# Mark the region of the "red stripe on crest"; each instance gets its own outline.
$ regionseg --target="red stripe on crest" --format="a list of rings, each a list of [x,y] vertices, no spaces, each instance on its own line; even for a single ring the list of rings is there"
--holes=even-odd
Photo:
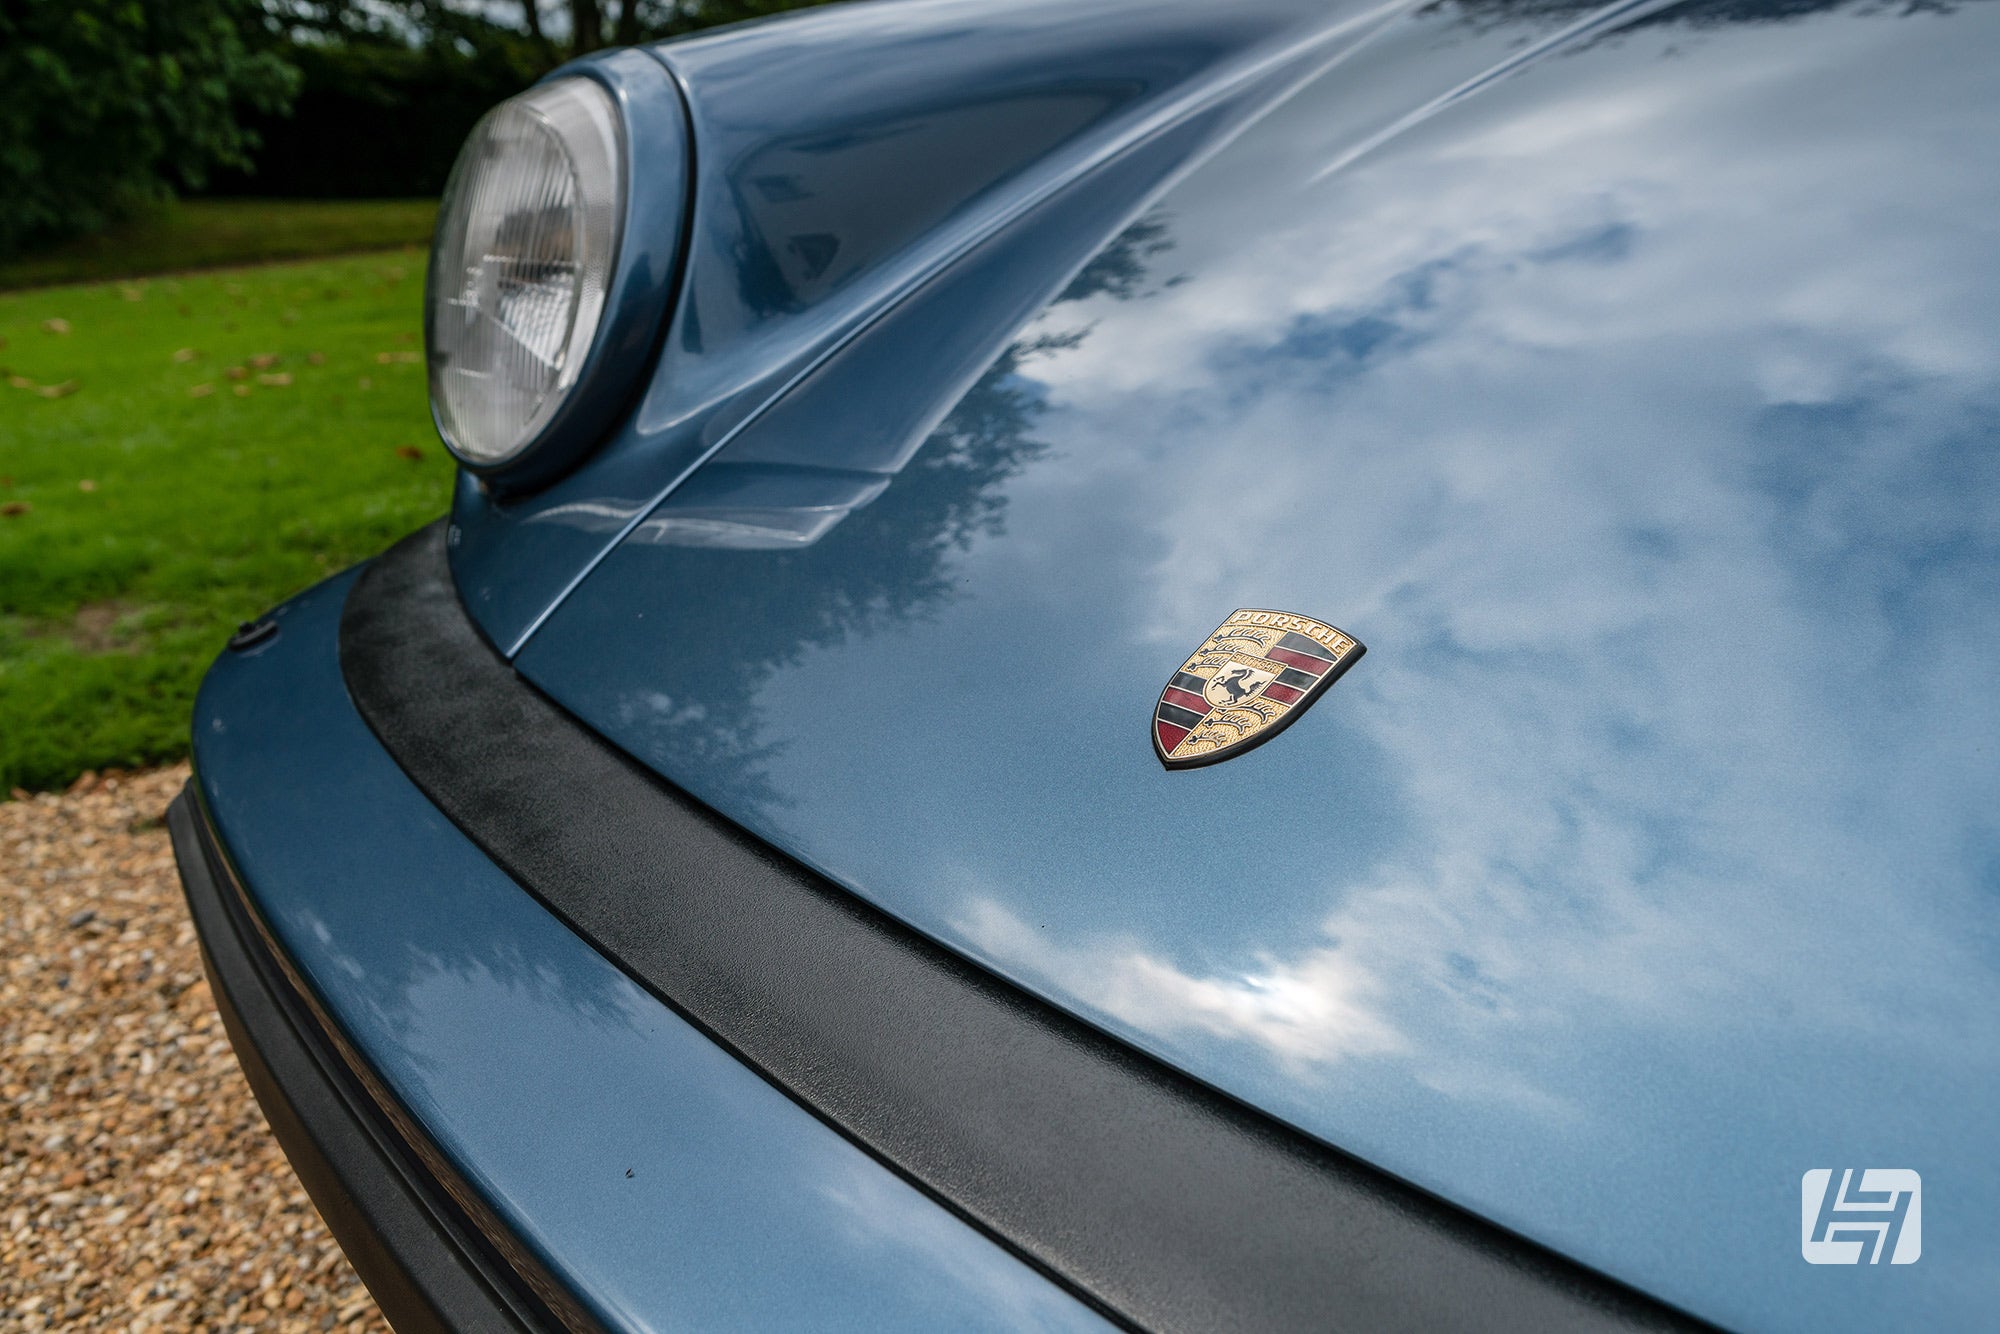
[[[1303,697],[1303,692],[1289,686],[1274,681],[1267,684],[1264,689],[1263,694],[1282,703],[1291,704],[1296,702]]]
[[[1205,715],[1210,709],[1210,704],[1204,697],[1170,686],[1164,693],[1164,701]]]
[[[1267,657],[1316,676],[1324,673],[1331,665],[1328,661],[1308,655],[1280,648],[1273,648],[1267,651]]]
[[[1188,734],[1188,730],[1162,721],[1156,721],[1156,730],[1163,753],[1170,754]]]

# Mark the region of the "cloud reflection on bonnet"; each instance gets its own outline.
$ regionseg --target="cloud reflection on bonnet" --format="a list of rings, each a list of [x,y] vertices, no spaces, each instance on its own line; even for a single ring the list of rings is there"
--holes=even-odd
[[[1991,133],[2000,8],[1735,4],[1681,7],[1544,59],[1315,178],[1356,143],[1576,17],[1565,7],[1428,7],[1271,115],[1157,201],[1125,282],[1052,305],[883,492],[793,551],[740,551],[628,543],[579,589],[525,656],[527,675],[694,796],[911,925],[1234,1095],[1499,1222],[1729,1324],[1963,1324],[1962,1294],[2000,1283],[1994,1255],[1926,1253],[1926,1286],[1857,1296],[1769,1262],[1802,1171],[1829,1155],[1917,1144],[1965,1200],[2000,1201],[2000,1171],[1977,1115],[2000,1102],[2000,952],[1993,935],[2000,834],[2000,511],[2000,139]],[[1294,729],[1252,754],[1198,772],[1164,773],[1144,732],[1166,674],[1237,606],[1283,607],[1351,630],[1370,651]],[[689,740],[692,708],[733,728],[728,746]],[[934,476],[971,439],[989,464]]]
[[[1966,884],[1962,842],[1925,839],[1933,864],[1912,863],[1912,810],[1946,828],[1991,830],[2000,526],[1989,501],[2000,481],[1994,235],[1961,224],[1990,207],[1994,184],[1947,151],[1982,130],[1971,89],[1988,64],[1883,42],[1887,19],[1840,15],[1856,58],[1925,60],[1928,102],[1911,107],[1910,79],[1850,86],[1837,102],[1809,95],[1839,64],[1791,59],[1783,27],[1692,37],[1651,29],[1595,56],[1574,98],[1538,98],[1529,78],[1486,94],[1479,117],[1420,129],[1309,191],[1282,222],[1254,192],[1211,191],[1171,216],[1189,271],[1140,305],[1092,304],[1093,336],[1028,368],[1047,391],[1046,430],[1070,466],[1117,471],[1131,498],[1117,520],[1161,534],[1142,627],[1165,643],[1249,586],[1311,600],[1333,577],[1378,651],[1341,689],[1372,696],[1346,716],[1394,758],[1414,836],[1371,874],[1380,887],[1345,886],[1338,937],[1403,936],[1445,1007],[1518,1018],[1515,955],[1585,950],[1597,965],[1535,960],[1535,988],[1573,984],[1620,1003],[1729,997],[1787,984],[1792,954],[1855,962],[1890,943],[1853,930],[1882,886],[1915,877]],[[1085,438],[1101,430],[1132,439],[1207,433],[1216,470],[1246,461],[1241,480],[1198,490]],[[1326,1020],[1374,1040],[1273,1038],[1265,1007],[1240,1007],[1242,1036],[1281,1052],[1379,1050],[1396,1021],[1337,1005]],[[1094,977],[1094,961],[1069,950],[1055,966],[985,904],[965,920],[999,957]],[[1272,532],[1310,531],[1331,516],[1341,529],[1338,561],[1307,562],[1290,581],[1268,568]],[[1638,76],[1673,41],[1708,42],[1702,81]],[[1401,880],[1444,907],[1415,914],[1365,909]],[[1971,948],[1915,926],[1897,935],[1928,958]],[[1778,958],[1742,926],[1763,913],[1792,940]],[[1828,197],[1828,140],[1842,167],[1874,186]],[[1325,108],[1268,127],[1311,137],[1332,117]],[[1828,993],[1811,970],[1822,1002],[1872,987],[1865,968]],[[1764,152],[1741,154],[1735,126],[1763,126]],[[1273,159],[1301,151],[1274,132],[1254,146]],[[1780,98],[1814,108],[1787,123],[1768,109]],[[1869,105],[1870,88],[1894,89],[1895,106]],[[1683,920],[1718,913],[1713,933]]]
[[[1264,933],[1219,947],[1189,920],[1106,909],[1098,926],[1057,936],[959,873],[966,895],[951,925],[995,966],[1061,995],[1196,1072],[1228,1069],[1255,1098],[1425,1180],[1486,1183],[1488,1208],[1523,1189],[1515,1171],[1435,1138],[1414,1152],[1397,1122],[1447,1137],[1504,1126],[1513,1149],[1621,1163],[1635,1144],[1699,1155],[1716,1174],[1772,1172],[1772,1149],[1899,1127],[1990,1188],[1992,1160],[1919,1086],[1990,1105],[2000,1078],[2000,977],[1990,922],[2000,878],[2000,698],[1992,688],[2000,635],[2000,275],[1990,87],[1995,15],[1967,8],[1959,41],[1936,41],[1937,15],[1823,14],[1810,46],[1786,26],[1635,32],[1481,94],[1476,114],[1427,122],[1272,209],[1268,192],[1210,187],[1163,203],[1181,275],[1140,303],[1086,305],[1092,336],[1028,369],[1046,393],[1044,432],[1068,473],[1033,472],[1013,489],[1015,537],[1063,550],[1066,514],[1028,499],[1038,482],[1094,500],[1089,520],[1151,555],[1125,598],[1134,633],[1172,655],[1193,626],[1246,599],[1337,617],[1372,648],[1327,706],[1369,765],[1355,780],[1391,784],[1401,834],[1358,865],[1330,857],[1318,911],[1241,909]],[[1215,169],[1249,175],[1311,157],[1356,91],[1332,86],[1262,125]],[[1201,439],[1198,486],[1140,441]],[[1274,534],[1331,531],[1329,553],[1273,560]],[[1709,1208],[1728,1187],[1681,1181],[1679,1207]],[[1082,879],[1042,889],[1039,900],[1101,900]],[[1410,1111],[1410,1078],[1450,1101]],[[1702,77],[1674,77],[1676,56],[1698,46]],[[1901,1072],[1857,1083],[1857,1060]]]

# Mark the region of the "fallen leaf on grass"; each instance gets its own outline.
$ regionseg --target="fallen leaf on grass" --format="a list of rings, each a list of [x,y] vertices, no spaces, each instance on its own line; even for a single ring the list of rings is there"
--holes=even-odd
[[[238,381],[246,379],[249,373],[247,368],[241,365],[229,367],[225,372],[228,379]]]
[[[394,351],[378,353],[376,357],[377,364],[413,364],[420,360],[420,354],[414,351]]]
[[[233,387],[234,396],[243,397],[249,397],[251,390],[247,384],[239,384]]]
[[[187,394],[191,397],[198,398],[209,396],[214,392],[214,385],[210,383],[201,383],[190,387]]]
[[[57,384],[40,387],[36,392],[42,397],[49,399],[59,399],[76,393],[80,388],[80,383],[74,379]]]
[[[32,506],[26,501],[11,501],[0,505],[0,517],[16,517],[30,513]]]
[[[259,354],[248,357],[248,363],[250,367],[260,370],[266,369],[277,364],[281,359],[278,354]]]
[[[316,351],[308,354],[307,359],[308,364],[314,366],[324,365],[326,361],[325,353]]]
[[[17,389],[36,389],[36,382],[28,377],[19,375],[10,375],[7,380],[10,386]]]
[[[192,361],[200,354],[193,348],[182,348],[175,351],[172,355],[173,362],[182,364]]]
[[[289,386],[293,381],[292,375],[288,372],[277,372],[258,375],[258,382],[268,386]]]
[[[396,447],[395,451],[398,457],[412,462],[421,461],[423,457],[423,451],[415,446],[404,445]]]
[[[88,493],[95,492],[98,488],[97,483],[91,479],[85,478],[78,481],[78,489],[82,492]]]
[[[71,326],[67,320],[58,317],[48,319],[43,322],[43,329],[51,334],[66,335],[71,332]]]

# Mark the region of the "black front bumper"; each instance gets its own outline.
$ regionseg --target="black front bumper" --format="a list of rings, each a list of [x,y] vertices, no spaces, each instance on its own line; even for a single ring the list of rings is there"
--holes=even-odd
[[[191,784],[171,805],[167,818],[182,884],[201,942],[203,963],[225,1028],[258,1103],[315,1206],[392,1325],[399,1331],[515,1331],[559,1328],[568,1321],[557,1321],[496,1254],[352,1072],[277,962],[242,900]]]

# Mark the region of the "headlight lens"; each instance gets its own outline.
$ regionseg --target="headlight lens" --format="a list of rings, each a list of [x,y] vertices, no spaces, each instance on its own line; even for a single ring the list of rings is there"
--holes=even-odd
[[[541,86],[499,105],[478,123],[456,161],[442,200],[428,275],[426,325],[431,399],[443,440],[461,460],[478,469],[509,463],[531,447],[575,386],[600,323],[620,241],[625,189],[620,121],[610,94],[590,79],[569,78]]]

